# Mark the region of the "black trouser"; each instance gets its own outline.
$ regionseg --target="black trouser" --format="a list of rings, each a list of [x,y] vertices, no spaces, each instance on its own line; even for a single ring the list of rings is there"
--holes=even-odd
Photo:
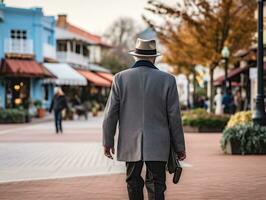
[[[145,161],[146,167],[146,177],[145,184],[148,192],[148,196],[149,200],[164,200],[164,193],[166,189],[166,183],[165,185],[166,177],[166,169],[165,171],[166,162],[156,161]],[[142,177],[141,178],[141,173],[143,165],[143,161],[140,161],[136,162],[126,162],[127,173],[127,177],[126,179],[129,198],[131,200],[144,200],[143,193],[144,181]]]
[[[56,132],[57,134],[60,130],[61,134],[63,132],[62,127],[62,118],[61,111],[54,111],[54,115],[55,119],[54,117],[55,122]]]

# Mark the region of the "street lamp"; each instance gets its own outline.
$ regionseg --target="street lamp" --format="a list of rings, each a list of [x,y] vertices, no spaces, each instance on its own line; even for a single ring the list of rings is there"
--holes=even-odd
[[[255,110],[252,117],[255,124],[266,125],[266,116],[265,112],[264,95],[264,85],[263,81],[264,81],[264,55],[263,36],[263,18],[264,0],[258,0],[258,40],[257,59],[257,90],[256,103]]]
[[[228,88],[230,88],[230,82],[228,80],[228,62],[230,55],[230,51],[228,47],[227,46],[223,46],[225,47],[223,48],[221,53],[222,55],[222,57],[225,61],[225,89]]]

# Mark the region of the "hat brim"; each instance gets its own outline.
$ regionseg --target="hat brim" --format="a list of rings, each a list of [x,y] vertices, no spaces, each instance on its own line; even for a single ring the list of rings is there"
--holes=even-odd
[[[134,51],[136,50],[132,50],[127,53],[129,54],[136,57],[154,57],[161,56],[161,54],[162,53],[158,52],[155,54],[148,55],[144,54],[139,54]]]

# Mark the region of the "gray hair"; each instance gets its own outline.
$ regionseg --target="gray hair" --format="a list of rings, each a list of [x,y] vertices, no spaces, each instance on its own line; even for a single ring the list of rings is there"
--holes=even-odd
[[[138,57],[134,56],[135,61],[144,60],[152,62],[154,65],[156,57]]]

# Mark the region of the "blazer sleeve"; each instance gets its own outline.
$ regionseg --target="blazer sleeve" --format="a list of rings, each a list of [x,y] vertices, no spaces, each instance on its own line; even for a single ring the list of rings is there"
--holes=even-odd
[[[103,131],[103,145],[107,147],[114,147],[114,138],[116,131],[117,124],[119,119],[119,113],[120,103],[119,90],[117,80],[117,75],[115,75],[112,84],[111,89],[107,102],[104,112],[104,118],[102,127]]]
[[[180,106],[176,81],[174,77],[171,77],[171,82],[167,97],[167,109],[168,121],[169,125],[171,142],[176,153],[178,152],[185,151],[185,142],[183,129],[182,122],[182,118],[180,110]]]

